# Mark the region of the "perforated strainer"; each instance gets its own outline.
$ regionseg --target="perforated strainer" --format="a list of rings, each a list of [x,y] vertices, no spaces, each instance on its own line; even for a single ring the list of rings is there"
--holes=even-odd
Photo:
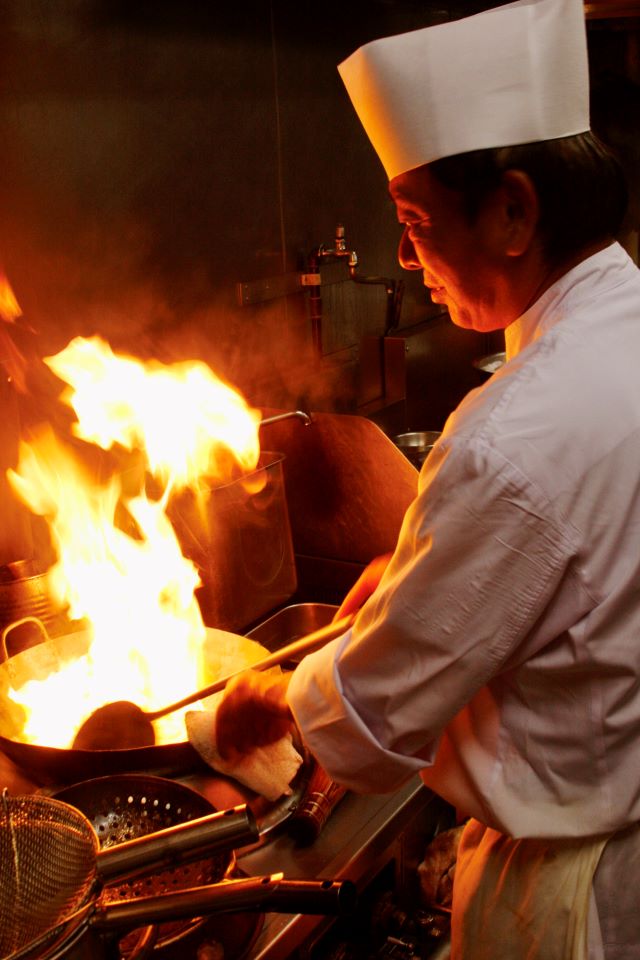
[[[138,838],[181,824],[187,823],[215,812],[215,807],[202,795],[180,783],[164,778],[142,774],[124,774],[96,778],[68,786],[54,793],[56,798],[76,808],[87,817],[97,835],[100,849],[105,850]],[[220,881],[232,862],[231,848],[227,847],[212,856],[201,856],[187,863],[182,863],[162,871],[158,870],[143,879],[125,878],[110,885],[111,898],[165,893],[185,887]]]
[[[193,820],[215,811],[215,807],[201,794],[175,781],[143,774],[121,774],[92,779],[66,787],[56,793],[57,798],[78,808],[90,821],[98,837],[100,848],[104,850],[156,831]],[[102,894],[102,901],[123,900],[164,893],[219,881],[234,867],[233,852],[229,850],[206,857],[200,857],[192,862],[179,864],[143,877],[124,878],[107,885]],[[206,922],[203,917],[164,924],[156,932],[158,949],[189,935]],[[128,936],[120,946],[123,953],[136,937],[137,932]]]
[[[10,797],[4,791],[0,803],[0,957],[9,956],[59,924],[90,900],[96,881],[96,860],[98,840],[89,820],[79,811],[62,802],[40,796]]]

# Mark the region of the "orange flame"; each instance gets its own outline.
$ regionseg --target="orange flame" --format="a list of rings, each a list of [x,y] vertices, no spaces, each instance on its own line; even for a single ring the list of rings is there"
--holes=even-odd
[[[28,710],[23,741],[68,747],[81,721],[98,706],[114,700],[131,700],[146,709],[162,706],[198,689],[201,666],[198,657],[206,633],[194,592],[200,581],[194,564],[184,556],[166,511],[172,491],[197,484],[204,477],[224,478],[235,463],[248,470],[258,464],[260,415],[200,362],[164,365],[116,355],[103,340],[78,338],[45,363],[71,386],[66,398],[76,412],[75,435],[107,451],[119,446],[142,455],[144,466],[136,491],[125,490],[124,476],[114,472],[105,482],[96,479],[70,443],[62,443],[49,428],[21,447],[18,467],[8,475],[16,494],[34,513],[46,517],[58,558],[49,575],[52,594],[69,608],[70,616],[90,623],[91,644],[88,656],[64,665],[43,682],[29,682],[12,696]],[[181,712],[157,722],[157,743],[185,739]],[[162,481],[163,489],[154,497],[147,495],[145,476]]]
[[[0,362],[9,378],[19,392],[26,393],[26,360],[14,343],[6,325],[12,325],[23,314],[5,274],[0,269]]]
[[[0,270],[0,319],[8,323],[13,323],[17,318],[21,316],[22,312],[4,271]]]

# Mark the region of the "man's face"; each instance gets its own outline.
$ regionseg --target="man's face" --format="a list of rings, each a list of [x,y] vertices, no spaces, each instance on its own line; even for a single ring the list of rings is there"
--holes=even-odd
[[[454,323],[458,326],[484,332],[506,327],[515,317],[510,304],[508,273],[508,261],[500,245],[496,205],[490,201],[481,209],[472,223],[465,214],[461,195],[439,183],[430,172],[427,165],[394,178],[390,184],[390,193],[397,207],[398,219],[405,227],[399,248],[399,261],[404,268],[423,271],[424,284],[430,290],[432,301],[446,306]]]

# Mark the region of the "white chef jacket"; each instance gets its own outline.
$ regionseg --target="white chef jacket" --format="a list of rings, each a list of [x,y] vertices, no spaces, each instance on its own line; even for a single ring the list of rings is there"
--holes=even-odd
[[[608,833],[640,820],[640,271],[617,243],[572,268],[506,331],[507,363],[480,388],[471,392],[447,421],[443,435],[421,469],[418,496],[407,512],[391,564],[350,632],[302,661],[292,676],[288,698],[304,739],[330,775],[358,792],[387,792],[419,770],[426,784],[465,813],[513,837],[566,837]]]

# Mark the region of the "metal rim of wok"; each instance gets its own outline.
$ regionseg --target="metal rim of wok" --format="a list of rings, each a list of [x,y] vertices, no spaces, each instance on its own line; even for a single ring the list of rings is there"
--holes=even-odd
[[[125,750],[93,751],[68,750],[23,743],[0,736],[0,750],[24,773],[36,778],[41,788],[60,788],[78,781],[108,774],[143,773],[156,776],[179,777],[195,776],[217,779],[222,782],[228,779],[205,764],[188,741],[143,748],[129,748]],[[312,765],[311,757],[302,749],[303,762],[296,776],[290,785],[291,793],[273,801],[267,801],[244,789],[243,794],[256,815],[260,836],[265,838],[282,825],[293,813],[304,796]]]

